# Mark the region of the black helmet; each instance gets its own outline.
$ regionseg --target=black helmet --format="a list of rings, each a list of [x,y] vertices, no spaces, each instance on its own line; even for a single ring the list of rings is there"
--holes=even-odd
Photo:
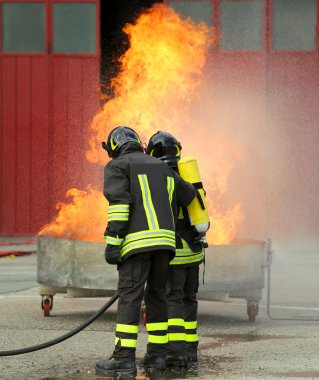
[[[112,130],[109,134],[107,142],[108,143],[102,142],[102,146],[107,152],[110,158],[114,158],[118,156],[121,147],[128,143],[135,143],[143,150],[140,139],[136,132],[132,129],[128,127],[124,126],[118,126]]]
[[[177,139],[169,133],[161,131],[156,132],[150,139],[148,145],[146,149],[146,153],[151,156],[159,158],[171,166],[176,166],[178,161],[181,157],[181,149],[182,149],[181,145]]]

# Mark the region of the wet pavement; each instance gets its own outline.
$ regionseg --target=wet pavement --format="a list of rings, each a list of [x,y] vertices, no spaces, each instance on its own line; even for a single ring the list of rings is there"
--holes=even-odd
[[[4,294],[10,292],[19,291],[33,287],[37,286],[36,277],[36,272],[35,270],[37,258],[36,259],[36,254],[29,254],[31,255],[21,257],[13,255],[8,256],[0,258],[0,294]]]
[[[301,251],[302,255],[284,253],[276,257],[273,268],[271,310],[274,315],[283,320],[271,320],[267,314],[267,292],[265,287],[256,322],[248,322],[246,301],[238,299],[225,302],[199,301],[199,364],[182,371],[165,370],[165,372],[147,377],[139,370],[138,379],[226,379],[319,379],[319,322],[310,319],[319,317],[319,250],[311,252]],[[0,351],[32,346],[58,337],[75,328],[88,318],[106,302],[106,298],[66,298],[61,294],[55,295],[54,306],[50,317],[44,317],[41,308],[41,298],[35,285],[36,269],[36,254],[22,257],[0,259],[0,325]],[[109,357],[113,348],[116,311],[115,304],[106,313],[80,333],[64,342],[46,349],[18,356],[0,357],[0,380],[53,380],[70,379],[85,380],[107,378],[102,376],[95,376],[94,366],[98,360]],[[147,336],[144,325],[140,325],[137,349],[137,356],[140,360],[144,355],[147,342]],[[15,284],[16,290],[10,290],[10,284]]]

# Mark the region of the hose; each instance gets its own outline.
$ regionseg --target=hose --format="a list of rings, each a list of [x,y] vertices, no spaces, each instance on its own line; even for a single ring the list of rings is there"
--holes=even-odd
[[[0,351],[0,356],[10,356],[23,354],[43,349],[52,346],[61,342],[75,335],[93,322],[102,314],[117,300],[119,296],[118,290],[108,301],[108,302],[104,305],[94,314],[80,325],[74,329],[67,333],[59,337],[49,341],[33,346],[23,348],[19,349],[4,351]]]

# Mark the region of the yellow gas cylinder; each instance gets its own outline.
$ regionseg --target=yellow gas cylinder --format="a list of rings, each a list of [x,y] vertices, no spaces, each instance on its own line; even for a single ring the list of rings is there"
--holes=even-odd
[[[210,225],[210,221],[206,204],[205,197],[205,192],[201,181],[197,163],[196,159],[193,157],[183,157],[178,162],[178,170],[180,175],[184,180],[193,184],[197,189],[197,195],[193,200],[188,207],[187,207],[191,225],[201,234],[205,235]]]

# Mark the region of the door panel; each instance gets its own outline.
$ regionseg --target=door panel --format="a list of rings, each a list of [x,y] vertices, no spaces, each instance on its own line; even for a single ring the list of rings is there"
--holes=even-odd
[[[16,206],[17,210],[16,215],[16,225],[17,233],[22,233],[26,230],[30,230],[31,200],[31,172],[29,162],[31,154],[31,141],[30,136],[32,135],[31,114],[32,91],[31,80],[32,58],[28,57],[19,57],[15,59],[17,63],[16,80],[16,103],[17,107],[16,114],[16,121],[17,125],[16,130],[16,157],[17,161],[16,170],[16,183],[17,189]]]
[[[51,131],[53,127],[52,120],[52,109],[50,106],[50,98],[49,94],[50,84],[50,69],[48,57],[34,57],[32,60],[32,93],[31,122],[32,132],[30,137],[32,149],[30,166],[31,170],[31,187],[32,191],[31,198],[31,227],[28,233],[36,233],[43,224],[47,223],[48,219],[48,211],[49,205],[52,201],[52,196],[50,158],[52,156]]]
[[[88,147],[87,142],[89,125],[98,108],[99,58],[99,34],[97,22],[99,10],[98,1],[72,1],[34,0],[29,2],[25,0],[18,0],[14,2],[0,0],[0,128],[1,137],[0,148],[1,159],[0,168],[0,234],[34,234],[55,215],[57,202],[65,200],[65,192],[72,187],[84,188],[86,184],[85,173],[96,180],[97,174],[92,173],[92,167],[86,163],[85,152]],[[89,40],[85,42],[71,26],[64,23],[66,35],[64,49],[57,52],[50,52],[54,38],[57,43],[63,39],[63,35],[54,36],[52,15],[54,6],[62,10],[61,17],[78,15],[90,31]],[[33,9],[40,14],[40,22],[36,25],[24,16]],[[34,27],[38,27],[36,40],[29,38],[35,31]],[[8,17],[3,15],[3,6],[5,6]],[[45,8],[45,28],[42,22]],[[19,29],[15,25],[16,20],[20,20]],[[68,12],[63,11],[63,7],[67,8]]]
[[[319,187],[318,175],[319,169],[319,157],[318,148],[319,144],[318,111],[318,58],[317,53],[310,54],[290,53],[271,54],[269,61],[269,108],[270,132],[273,137],[273,157],[275,163],[272,174],[274,187],[270,188],[269,202],[276,211],[271,215],[271,222],[274,228],[287,234],[301,234],[308,233],[314,236],[318,231],[319,209],[317,198]]]
[[[6,234],[16,230],[16,187],[16,175],[15,177],[17,160],[16,147],[16,101],[16,57],[4,57],[2,60],[2,75],[1,79],[2,83],[2,110],[1,114],[2,120],[2,155],[1,159],[2,171],[2,204],[1,204],[3,227],[3,233]]]

